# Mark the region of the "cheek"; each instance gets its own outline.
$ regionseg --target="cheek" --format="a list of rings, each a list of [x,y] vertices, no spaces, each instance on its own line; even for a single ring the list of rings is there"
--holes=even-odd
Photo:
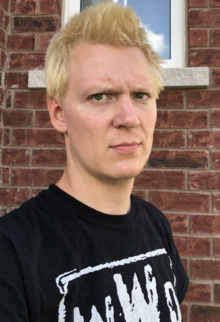
[[[73,145],[77,145],[80,144],[81,148],[87,150],[92,146],[92,143],[97,141],[97,137],[99,136],[100,132],[100,126],[95,119],[91,117],[87,114],[78,113],[74,112],[75,113],[71,113],[67,114],[67,130],[69,134],[69,138]]]
[[[148,133],[148,134],[152,134],[155,128],[157,116],[157,112],[156,109],[156,108],[149,111],[144,115],[142,119],[143,121],[143,123],[144,131]]]

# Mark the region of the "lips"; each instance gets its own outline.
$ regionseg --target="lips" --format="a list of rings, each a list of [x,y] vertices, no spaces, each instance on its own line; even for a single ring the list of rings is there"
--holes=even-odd
[[[123,142],[117,145],[111,146],[111,149],[117,152],[124,153],[131,153],[135,152],[138,148],[140,144],[141,143],[133,142],[129,142],[131,143],[125,142]]]

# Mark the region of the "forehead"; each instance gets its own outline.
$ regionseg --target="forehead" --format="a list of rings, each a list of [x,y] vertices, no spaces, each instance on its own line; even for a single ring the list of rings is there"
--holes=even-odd
[[[151,72],[149,64],[144,54],[139,47],[131,46],[115,46],[103,44],[99,44],[87,43],[86,42],[75,45],[73,52],[70,71],[71,73],[80,75],[80,77],[86,77],[87,75],[96,77],[99,76],[106,76],[106,72],[109,75],[116,73],[117,75],[120,73],[134,75],[139,76],[137,77],[147,79],[145,78],[151,79]]]
[[[155,89],[153,80],[148,62],[144,54],[140,48],[132,46],[115,46],[102,44],[86,43],[81,43],[74,46],[70,69],[70,74],[66,93],[68,96],[68,92],[71,96],[84,97],[97,93],[105,92],[150,92],[154,96]]]

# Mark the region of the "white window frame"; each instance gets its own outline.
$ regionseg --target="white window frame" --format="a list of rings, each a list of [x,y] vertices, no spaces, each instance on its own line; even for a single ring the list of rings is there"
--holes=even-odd
[[[186,33],[185,28],[185,15],[186,9],[184,0],[171,0],[171,58],[172,59],[166,60],[166,64],[163,65],[163,67],[168,68],[181,68],[185,67],[186,61],[185,56],[186,58],[185,33]]]
[[[171,59],[166,60],[166,63],[162,65],[165,68],[180,68],[185,67],[185,36],[185,0],[171,0]],[[79,12],[80,10],[80,0],[63,0],[63,14],[62,21],[64,25],[67,22],[71,16]],[[128,0],[124,0],[125,6]],[[112,0],[116,3],[117,3],[117,0]]]

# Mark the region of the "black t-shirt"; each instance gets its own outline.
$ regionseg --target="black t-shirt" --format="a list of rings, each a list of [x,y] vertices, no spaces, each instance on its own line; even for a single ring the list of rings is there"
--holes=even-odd
[[[0,219],[0,317],[3,322],[138,322],[178,322],[182,321],[179,305],[184,298],[188,285],[188,280],[173,240],[170,226],[165,216],[155,206],[131,195],[131,209],[129,213],[124,215],[109,215],[96,211],[75,199],[54,185],[50,185],[49,189],[41,192],[38,196],[27,201],[18,209],[13,211]]]

